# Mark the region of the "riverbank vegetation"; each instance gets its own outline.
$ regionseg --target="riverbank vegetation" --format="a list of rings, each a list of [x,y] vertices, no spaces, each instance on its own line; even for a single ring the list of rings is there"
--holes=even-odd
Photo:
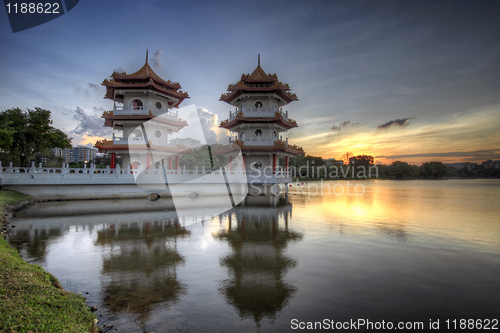
[[[55,277],[43,270],[40,266],[29,264],[22,259],[17,251],[8,244],[4,238],[0,236],[0,331],[5,332],[97,332],[94,315],[85,303],[85,299],[81,296],[64,290]],[[2,218],[6,206],[16,204],[34,198],[12,191],[0,191],[0,209]]]
[[[428,162],[424,163],[420,166],[413,165],[400,161],[396,161],[389,165],[374,165],[374,157],[367,155],[361,155],[355,156],[349,153],[345,155],[345,161],[338,161],[324,160],[320,157],[308,156],[298,156],[290,158],[290,165],[295,178],[310,179],[379,179],[416,179],[420,178],[431,179],[438,179],[448,175],[448,168],[441,162]]]

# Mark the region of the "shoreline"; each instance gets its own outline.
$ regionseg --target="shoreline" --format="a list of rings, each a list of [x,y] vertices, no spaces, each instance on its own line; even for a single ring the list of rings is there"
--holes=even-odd
[[[0,206],[2,230],[0,240],[0,283],[2,287],[0,291],[0,330],[12,332],[51,331],[91,332],[96,333],[101,331],[97,325],[97,319],[91,308],[86,304],[86,300],[83,296],[63,289],[55,277],[40,266],[26,262],[19,253],[8,241],[9,234],[11,230],[9,220],[13,213],[30,205],[44,201],[24,195],[14,191],[2,190],[0,194]]]
[[[301,181],[322,181],[320,180],[327,181],[348,181],[356,180],[360,181],[377,180],[394,180],[398,181],[419,180],[425,180],[423,181],[432,180],[468,180],[485,179],[489,180],[493,179],[500,179],[496,177],[451,177],[429,178],[400,178],[402,179],[394,178],[379,177],[377,178],[343,178],[294,178],[294,181],[288,184],[293,184],[294,182]]]

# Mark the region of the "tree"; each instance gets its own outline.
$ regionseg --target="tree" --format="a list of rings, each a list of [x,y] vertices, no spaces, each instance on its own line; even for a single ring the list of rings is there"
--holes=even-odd
[[[350,159],[354,156],[352,152],[346,152],[346,153],[342,155],[342,158],[344,162],[344,165],[349,165],[350,163]]]
[[[366,155],[358,155],[354,157],[351,157],[353,162],[354,166],[358,167],[359,166],[363,166],[366,168],[367,168],[374,163],[374,159],[372,156]]]
[[[447,169],[445,165],[441,162],[433,161],[434,162],[429,162],[423,163],[420,167],[420,174],[425,178],[439,178],[444,176],[447,175]]]
[[[66,148],[71,147],[71,138],[68,138],[66,134],[60,130],[52,127],[51,112],[38,107],[34,110],[28,109],[24,111],[19,108],[15,108],[9,109],[0,113],[0,126],[4,131],[0,130],[0,140],[1,148],[9,151],[12,160],[22,166],[27,166],[34,157],[35,153],[46,153],[49,148]],[[2,135],[9,135],[10,133],[12,141],[8,140],[2,140]],[[8,126],[7,133],[4,129]]]
[[[0,125],[0,149],[4,150],[5,151],[9,151],[11,148],[13,141],[13,137],[16,132],[13,128],[9,128],[12,123],[11,121],[7,121],[5,122],[1,122]]]
[[[418,177],[420,173],[419,169],[415,166],[410,165],[406,162],[398,161],[394,161],[390,166],[390,173],[394,178],[399,179],[403,179],[414,178]]]

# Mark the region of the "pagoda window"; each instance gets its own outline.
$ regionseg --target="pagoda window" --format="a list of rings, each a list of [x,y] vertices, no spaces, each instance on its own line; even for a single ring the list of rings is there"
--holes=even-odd
[[[260,161],[258,161],[253,164],[254,168],[254,169],[258,170],[262,169],[263,165],[264,164]]]
[[[161,102],[159,101],[158,100],[155,104],[156,108],[158,109],[162,109],[163,106]]]
[[[162,135],[161,131],[160,130],[156,130],[155,132],[155,136],[156,138],[160,138]]]
[[[246,106],[246,104],[245,103],[241,103],[240,106],[240,111],[244,109]]]
[[[258,108],[262,108],[263,107],[263,103],[261,101],[257,101],[255,104],[255,107]]]
[[[245,131],[241,131],[239,134],[239,138],[240,140],[244,138],[245,136]]]
[[[263,132],[261,129],[256,129],[255,131],[255,135],[258,137],[262,136]]]
[[[155,163],[155,168],[158,169],[162,168],[161,167],[161,163],[162,162],[158,161]]]
[[[131,101],[131,105],[133,108],[134,109],[141,109],[143,107],[143,103],[142,100],[138,99],[135,99]]]
[[[142,166],[143,165],[139,162],[137,161],[133,161],[129,164],[131,169],[140,169]]]
[[[137,140],[142,138],[142,132],[141,130],[136,128],[137,129],[133,129],[129,134],[129,137],[133,140]]]
[[[277,132],[275,131],[273,131],[273,135],[275,139],[277,136]]]

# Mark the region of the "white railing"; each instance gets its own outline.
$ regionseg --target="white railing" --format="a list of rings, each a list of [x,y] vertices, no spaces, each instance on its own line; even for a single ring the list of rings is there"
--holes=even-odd
[[[29,167],[13,167],[11,162],[8,167],[3,167],[0,161],[0,179],[3,185],[34,185],[39,184],[35,181],[42,181],[45,185],[62,183],[66,180],[73,180],[71,184],[85,184],[92,180],[99,180],[122,179],[121,183],[127,183],[134,184],[134,174],[140,174],[145,179],[149,178],[155,180],[166,175],[169,183],[180,183],[211,174],[218,175],[222,173],[221,169],[213,170],[203,167],[190,170],[184,166],[178,169],[158,169],[152,168],[144,169],[140,167],[136,169],[129,167],[123,169],[118,166],[114,169],[109,167],[105,168],[98,168],[92,163],[88,168],[86,163],[83,168],[70,168],[68,164],[64,162],[61,168],[44,167],[40,164],[37,168],[34,163]],[[249,183],[288,183],[292,181],[292,172],[280,169],[275,171],[269,170],[245,170],[240,167],[232,169],[226,166],[225,171],[230,180],[237,179],[239,183],[246,178]]]
[[[146,145],[144,138],[145,137],[136,137],[132,136],[126,137],[116,137],[113,133],[113,140],[114,144],[121,145],[121,144],[126,145]],[[158,138],[154,137],[151,138],[147,138],[150,140],[151,144],[155,146],[166,147],[171,147],[176,148],[184,145],[178,142],[172,142],[165,139]]]
[[[284,120],[288,121],[288,111],[284,112],[281,107],[278,111],[278,108],[236,108],[235,111],[229,113],[229,119],[230,121],[234,120],[239,112],[243,112],[243,117],[254,117],[271,118],[275,117],[275,113],[277,112],[282,115]]]
[[[114,106],[113,110],[113,114],[116,115],[145,115],[149,114],[149,108],[146,109],[146,108],[142,106],[128,107]]]
[[[274,137],[261,137],[263,136],[255,137],[248,137],[244,136],[242,139],[245,145],[266,145],[273,146],[275,141],[278,139]]]
[[[283,142],[288,149],[288,138],[286,138],[286,140],[279,139],[275,137],[245,137],[245,136],[241,139],[244,143],[244,145],[248,145],[250,146],[254,145],[261,146],[273,146],[276,140],[278,142]]]
[[[148,107],[141,106],[129,107],[117,106],[115,105],[113,109],[113,114],[119,116],[142,115],[148,115],[151,110],[151,114],[156,117],[159,116],[175,121],[178,121],[178,111],[167,111],[165,108],[159,109],[154,106],[146,106]]]

